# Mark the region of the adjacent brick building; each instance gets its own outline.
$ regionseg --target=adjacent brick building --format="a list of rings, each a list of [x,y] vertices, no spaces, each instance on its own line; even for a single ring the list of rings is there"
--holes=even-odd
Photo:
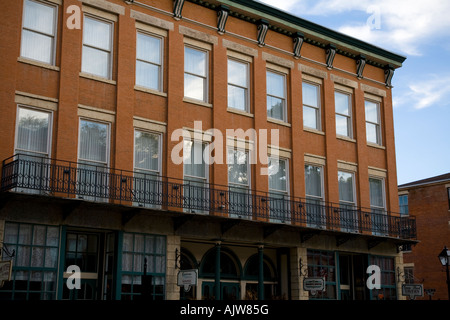
[[[445,246],[449,249],[450,237],[450,173],[441,175],[404,184],[398,186],[399,193],[400,211],[405,215],[410,214],[416,216],[417,230],[417,235],[420,239],[419,244],[404,248],[405,276],[407,282],[423,284],[424,290],[431,289],[435,289],[434,294],[430,298],[434,300],[449,300],[446,275],[445,269],[439,261],[438,256]],[[429,299],[430,296],[425,293],[423,299]]]
[[[137,299],[149,296],[154,299],[373,299],[402,299],[398,275],[404,264],[399,247],[416,243],[414,216],[400,217],[398,205],[391,82],[394,71],[406,58],[257,2],[246,0],[201,1],[44,0],[19,0],[3,6],[0,14],[1,34],[0,149],[1,171],[0,239],[3,249],[2,260],[13,260],[12,278],[0,290],[0,299]],[[176,284],[179,269],[198,269],[198,284],[187,293]],[[368,265],[379,265],[382,279],[381,289],[369,290],[366,285]],[[327,290],[314,295],[304,290],[303,282],[306,277],[324,277]],[[71,265],[81,268],[81,290],[68,290]],[[152,287],[144,286],[144,273],[151,277]]]

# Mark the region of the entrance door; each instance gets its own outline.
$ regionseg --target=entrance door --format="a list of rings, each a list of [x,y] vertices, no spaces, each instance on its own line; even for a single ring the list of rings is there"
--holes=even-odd
[[[365,282],[366,278],[367,260],[367,255],[357,254],[346,254],[340,253],[339,258],[340,282],[340,290],[341,300],[364,300],[369,299]]]
[[[114,286],[114,258],[116,250],[114,233],[77,231],[75,230],[68,230],[66,234],[65,261],[65,271],[71,265],[77,266],[80,270],[80,289],[75,289],[69,290],[65,284],[66,280],[71,274],[64,273],[63,299],[90,300],[107,300],[113,298]]]

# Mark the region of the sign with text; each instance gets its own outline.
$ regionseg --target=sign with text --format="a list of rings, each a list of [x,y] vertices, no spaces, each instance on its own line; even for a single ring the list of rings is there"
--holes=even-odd
[[[402,295],[407,296],[409,296],[411,300],[413,300],[417,297],[423,297],[423,285],[421,284],[403,284],[402,287]]]
[[[179,286],[183,286],[185,290],[186,291],[190,291],[189,290],[191,286],[195,286],[197,285],[198,275],[198,269],[191,269],[189,270],[180,270],[177,277],[177,285]]]
[[[310,291],[314,296],[317,292],[321,291],[325,291],[325,278],[321,277],[307,277],[309,278],[304,278],[303,283],[303,289],[306,291]]]

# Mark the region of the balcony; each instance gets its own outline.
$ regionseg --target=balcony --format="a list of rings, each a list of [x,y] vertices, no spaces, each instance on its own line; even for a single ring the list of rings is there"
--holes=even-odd
[[[1,181],[1,193],[9,190],[58,197],[77,198],[90,201],[121,204],[157,210],[203,215],[222,216],[232,219],[242,219],[302,227],[310,230],[340,232],[347,234],[364,234],[379,237],[387,237],[408,240],[416,240],[416,229],[415,218],[410,216],[404,217],[397,213],[354,207],[341,207],[337,204],[320,201],[289,197],[271,197],[268,193],[251,190],[247,192],[223,186],[156,176],[147,173],[126,171],[92,165],[38,157],[22,154],[17,154],[3,161]]]

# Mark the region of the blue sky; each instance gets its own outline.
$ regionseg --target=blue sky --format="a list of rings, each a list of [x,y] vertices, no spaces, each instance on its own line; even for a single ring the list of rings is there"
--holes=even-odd
[[[305,19],[346,34],[407,57],[403,67],[396,70],[393,80],[393,95],[398,185],[450,172],[450,20],[448,16],[450,12],[450,0],[429,0],[425,1],[411,0],[297,0],[258,0]]]

